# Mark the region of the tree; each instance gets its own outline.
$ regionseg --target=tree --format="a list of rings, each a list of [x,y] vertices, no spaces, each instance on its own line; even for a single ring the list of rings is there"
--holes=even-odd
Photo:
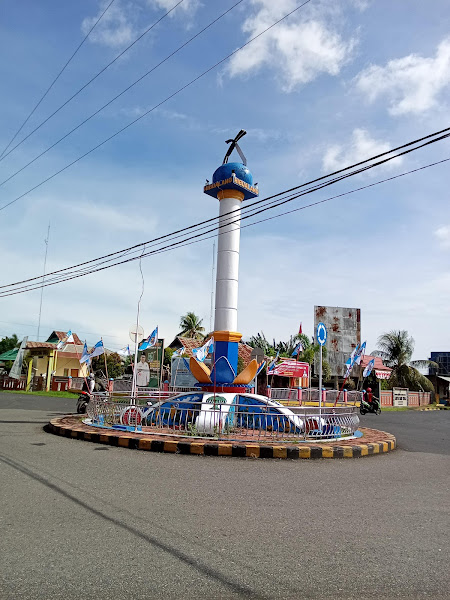
[[[119,354],[114,352],[106,355],[106,361],[108,372],[109,378],[117,378],[122,376],[125,370],[122,358]],[[105,359],[103,355],[92,358],[92,368],[93,372],[102,371],[106,378],[105,365]]]
[[[175,350],[167,347],[167,348],[164,349],[164,359],[163,364],[166,366],[171,366],[171,362],[172,356]]]
[[[182,316],[180,320],[180,325],[181,331],[176,335],[192,338],[199,339],[203,339],[205,329],[202,325],[203,318],[202,320],[193,312],[187,312],[186,315]]]
[[[0,341],[0,354],[2,354],[19,346],[19,342],[18,338],[16,334],[13,334],[13,335],[9,337],[7,336],[3,337]]]
[[[422,374],[418,370],[418,368],[433,366],[438,366],[433,361],[425,360],[411,360],[414,349],[414,339],[408,335],[406,330],[395,330],[382,334],[378,339],[378,349],[370,353],[381,358],[386,366],[390,367],[392,371],[389,381],[390,387],[401,387],[410,389],[412,391],[429,391],[434,392],[434,388],[431,382]]]
[[[302,342],[303,349],[298,356],[298,360],[309,364],[310,368],[310,372],[312,375],[312,366],[314,363],[315,359],[320,353],[320,345],[314,342],[314,338],[310,338],[304,334],[295,336],[296,340]],[[329,363],[325,359],[327,355],[327,350],[325,345],[322,350],[322,375],[324,381],[328,381],[331,375],[331,369]]]
[[[266,338],[263,332],[255,334],[257,336],[251,336],[247,343],[247,344],[253,348],[261,348],[266,356],[275,356],[276,352],[274,345],[271,345]]]

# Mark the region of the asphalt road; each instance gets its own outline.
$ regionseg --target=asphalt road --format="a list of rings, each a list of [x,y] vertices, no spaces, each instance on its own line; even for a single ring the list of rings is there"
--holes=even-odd
[[[448,599],[450,586],[449,505],[449,440],[450,412],[393,412],[363,417],[363,423],[396,434],[400,448],[391,454],[355,459],[304,461],[238,459],[149,453],[98,445],[47,434],[41,429],[51,416],[73,410],[76,401],[0,393],[0,598],[5,599],[153,598],[214,599],[256,598],[269,599],[323,598],[366,599],[419,598]]]

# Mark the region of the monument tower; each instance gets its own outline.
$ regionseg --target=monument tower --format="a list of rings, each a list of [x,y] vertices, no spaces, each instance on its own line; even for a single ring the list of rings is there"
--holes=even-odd
[[[247,161],[237,142],[247,133],[242,129],[235,138],[225,141],[230,144],[222,164],[213,174],[212,182],[204,186],[205,193],[219,200],[218,248],[217,255],[214,337],[215,348],[212,372],[203,364],[192,358],[190,362],[191,371],[200,383],[208,385],[227,387],[234,385],[244,385],[249,383],[256,373],[257,365],[249,365],[250,370],[237,376],[238,344],[242,336],[238,331],[238,313],[239,256],[240,240],[240,215],[242,202],[258,196],[258,189],[253,183],[253,177],[247,166]],[[234,149],[238,152],[242,162],[227,162]]]

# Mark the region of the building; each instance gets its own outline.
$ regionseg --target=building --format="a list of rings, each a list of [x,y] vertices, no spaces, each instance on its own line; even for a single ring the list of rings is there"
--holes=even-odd
[[[449,400],[450,396],[450,352],[446,351],[436,351],[431,353],[429,360],[430,360],[438,364],[438,368],[430,366],[428,378],[433,383],[438,399],[442,401]]]
[[[32,369],[35,376],[46,376],[53,375],[57,377],[83,377],[87,375],[87,368],[85,364],[81,365],[79,361],[83,351],[84,344],[74,332],[73,336],[74,342],[69,342],[61,349],[57,350],[57,344],[64,341],[67,337],[67,332],[59,331],[53,331],[48,338],[46,342],[39,342],[29,341],[26,347],[28,354],[32,357],[33,365]]]
[[[79,361],[83,352],[84,344],[77,335],[73,333],[73,341],[66,343],[61,349],[56,348],[59,342],[64,342],[67,338],[67,332],[54,330],[45,342],[35,341],[28,341],[26,345],[24,359],[28,365],[27,376],[27,390],[32,383],[33,389],[50,389],[55,380],[59,380],[60,384],[64,382],[64,386],[59,385],[55,389],[66,389],[69,385],[69,378],[80,378],[88,376],[88,369],[85,363],[81,365]],[[15,360],[18,352],[17,348],[0,356],[0,360]],[[106,354],[111,352],[105,349]]]
[[[378,380],[385,380],[389,379],[392,371],[392,369],[384,365],[382,360],[380,357],[376,357],[369,355],[363,355],[359,368],[358,376],[362,378],[364,370],[367,367],[371,360],[374,360],[374,364],[373,371]]]

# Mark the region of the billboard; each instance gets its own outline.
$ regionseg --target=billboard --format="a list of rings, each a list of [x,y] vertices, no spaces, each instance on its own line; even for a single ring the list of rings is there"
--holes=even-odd
[[[326,359],[330,366],[331,372],[331,376],[337,376],[344,377],[346,372],[345,363],[356,346],[361,343],[361,310],[357,308],[331,307],[322,306],[314,306],[314,328],[315,331],[319,322],[323,322],[327,328],[328,338],[326,343],[327,353]]]
[[[140,354],[146,355],[146,361],[148,362],[149,370],[149,378],[148,387],[160,387],[161,374],[163,366],[164,354],[164,339],[158,339],[155,345],[148,348]]]

